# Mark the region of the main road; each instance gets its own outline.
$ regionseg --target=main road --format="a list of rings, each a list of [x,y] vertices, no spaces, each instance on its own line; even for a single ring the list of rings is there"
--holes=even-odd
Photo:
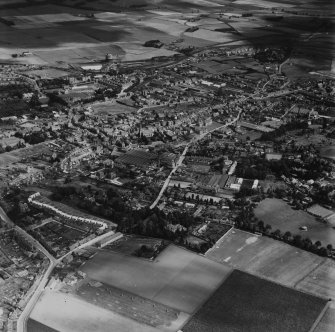
[[[29,234],[21,228],[14,224],[14,222],[9,218],[4,210],[0,206],[0,219],[1,219],[14,229],[31,243],[33,244],[35,248],[40,250],[50,261],[48,268],[40,278],[39,280],[36,280],[30,291],[32,294],[29,300],[18,319],[17,324],[17,332],[27,332],[27,323],[30,315],[40,296],[48,282],[48,280],[54,268],[67,256],[73,252],[91,245],[104,238],[114,234],[114,231],[111,231],[95,238],[87,242],[72,250],[63,256],[58,259],[54,257],[35,239]]]
[[[236,118],[229,122],[219,127],[217,127],[209,131],[202,135],[200,135],[194,138],[188,143],[186,145],[183,151],[175,165],[168,176],[164,182],[162,187],[157,197],[153,203],[151,204],[150,209],[154,209],[157,205],[161,198],[167,188],[172,176],[181,165],[184,159],[188,149],[192,144],[202,139],[213,132],[227,127],[233,124],[238,121],[242,112],[242,110],[241,109],[236,117]],[[246,100],[243,98],[241,98],[241,100]]]

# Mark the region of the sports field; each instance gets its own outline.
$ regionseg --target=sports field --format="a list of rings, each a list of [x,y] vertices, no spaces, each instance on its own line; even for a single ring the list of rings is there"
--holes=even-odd
[[[101,115],[112,115],[126,113],[130,113],[136,111],[136,108],[135,108],[125,105],[117,103],[107,102],[100,102],[102,103],[98,103],[91,105],[92,110],[93,108],[94,114]]]
[[[259,203],[259,205],[254,209],[255,216],[267,224],[271,225],[273,230],[279,229],[283,233],[288,231],[295,235],[299,234],[304,238],[309,238],[313,241],[321,241],[322,245],[325,246],[331,244],[335,245],[335,230],[331,226],[316,220],[315,217],[302,210],[293,210],[288,204],[282,200],[274,198],[267,198]],[[304,231],[300,230],[300,226],[307,226],[308,230]]]
[[[231,268],[214,262],[203,257],[174,245],[170,245],[152,262],[142,259],[114,252],[100,252],[81,267],[81,270],[86,273],[90,278],[124,290],[184,312],[190,314],[194,312],[220,284],[230,272]]]
[[[183,332],[226,331],[271,332],[308,332],[327,304],[327,300],[303,293],[271,282],[237,270],[234,270],[228,278],[206,303],[191,319],[182,329]]]
[[[127,332],[131,331],[146,332],[154,332],[159,330],[150,326],[144,325],[130,319],[84,301],[79,298],[69,294],[59,292],[45,291],[34,308],[30,317],[39,323],[47,326],[57,331],[64,332],[81,332],[104,331],[110,331]],[[37,332],[32,329],[27,332]]]
[[[210,249],[204,256],[215,261],[228,264],[232,266],[260,276],[265,277],[288,286],[293,286],[305,276],[322,263],[325,259],[321,257],[270,238],[260,236],[234,229],[225,236]]]

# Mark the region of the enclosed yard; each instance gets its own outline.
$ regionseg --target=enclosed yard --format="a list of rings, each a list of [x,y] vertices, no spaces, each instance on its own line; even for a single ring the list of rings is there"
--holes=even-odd
[[[153,262],[142,259],[118,253],[104,251],[98,254],[85,264],[81,268],[90,278],[124,290],[184,312],[189,313],[193,313],[209,296],[221,283],[230,272],[231,268],[218,264],[203,257],[186,250],[170,244]]]
[[[315,297],[259,278],[235,269],[223,284],[205,304],[182,329],[183,332],[225,331],[234,332],[242,331],[255,332],[304,332],[309,331],[327,304],[327,300]]]
[[[335,246],[335,229],[325,223],[317,221],[315,217],[302,210],[293,210],[288,204],[282,200],[273,198],[267,198],[259,203],[259,204],[254,211],[256,217],[263,221],[266,224],[270,224],[273,230],[279,229],[283,233],[288,231],[295,235],[299,234],[304,238],[309,238],[313,241],[321,241],[322,245],[326,247],[329,243]],[[304,231],[299,228],[303,226],[306,226],[308,230]]]

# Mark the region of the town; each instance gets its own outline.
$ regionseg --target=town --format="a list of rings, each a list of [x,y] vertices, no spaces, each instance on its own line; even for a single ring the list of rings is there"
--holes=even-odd
[[[248,312],[253,318],[248,331],[334,331],[335,320],[335,57],[331,56],[328,69],[307,69],[298,66],[299,50],[282,44],[224,41],[219,39],[233,28],[245,33],[247,24],[260,24],[262,15],[279,30],[282,15],[302,17],[328,15],[315,12],[296,14],[290,12],[290,7],[275,5],[255,10],[230,8],[231,14],[214,4],[213,10],[205,9],[176,15],[171,8],[150,6],[146,11],[151,14],[136,23],[156,28],[185,20],[185,30],[176,32],[173,40],[154,34],[134,53],[121,54],[119,49],[101,49],[98,59],[63,65],[67,61],[41,60],[43,51],[24,48],[0,58],[0,331],[37,332],[47,328],[58,331],[92,331],[96,320],[100,331],[114,329],[120,331],[205,331],[216,324],[228,331],[229,318],[238,320],[239,311]],[[102,0],[100,6],[74,14],[72,4],[60,9],[70,12],[46,24],[48,29],[58,22],[91,21],[104,31],[117,16],[104,9]],[[35,24],[39,27],[49,14],[32,15],[25,21],[5,4],[3,8],[9,12],[0,19],[8,31]],[[256,320],[264,305],[272,309],[261,323]],[[233,322],[231,328],[235,331],[246,331],[246,324]],[[313,39],[316,32],[303,33],[303,43]],[[280,293],[280,306],[266,291]],[[258,297],[254,308],[247,307],[249,296]],[[317,33],[328,35],[328,26],[322,23]],[[147,48],[151,55],[142,58],[141,48]],[[255,288],[250,294],[242,290],[250,284]],[[139,15],[137,10],[130,11],[118,15]],[[208,33],[209,44],[202,33],[207,29],[215,34]],[[33,12],[38,5],[26,7]]]

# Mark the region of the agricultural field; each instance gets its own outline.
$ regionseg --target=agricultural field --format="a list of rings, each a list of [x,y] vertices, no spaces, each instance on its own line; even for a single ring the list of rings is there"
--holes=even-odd
[[[103,251],[99,253],[81,267],[81,270],[87,274],[89,278],[126,291],[186,313],[191,314],[197,309],[220,284],[225,277],[230,273],[231,268],[211,261],[201,256],[174,245],[170,245],[152,262],[150,261],[119,253]]]
[[[207,331],[230,331],[267,332],[289,332],[293,331],[298,332],[302,332],[309,331],[327,304],[327,300],[303,293],[271,282],[237,270],[234,270],[227,279],[182,329],[184,332]]]
[[[149,326],[141,324],[135,321],[98,306],[89,303],[73,295],[60,292],[48,291],[44,291],[42,295],[30,315],[31,319],[52,329],[63,332],[81,332],[104,331],[110,331],[127,332],[131,331],[146,332],[156,332],[160,330]],[[38,332],[32,329],[27,332]]]
[[[143,324],[157,328],[164,331],[169,331],[173,332],[178,330],[190,316],[179,311],[163,305],[114,287],[97,282],[89,282],[80,286],[76,293],[76,294],[89,303],[91,303],[114,312]]]
[[[320,295],[327,298],[335,299],[335,260],[327,259],[309,274],[298,283],[297,284],[296,288],[313,294]],[[333,300],[330,305],[335,309],[335,303]]]
[[[335,322],[335,309],[331,308],[328,308],[327,310],[320,321],[317,325],[314,331],[315,332],[334,332]]]
[[[214,245],[211,249],[206,252],[205,256],[210,259],[248,272],[288,286],[293,287],[304,277],[308,275],[326,260],[324,258],[267,237],[257,236],[253,234],[235,229],[233,229]]]
[[[267,198],[259,203],[259,204],[254,211],[255,216],[267,224],[271,225],[273,230],[279,229],[283,234],[287,231],[291,232],[294,236],[298,234],[305,238],[307,237],[314,241],[320,241],[325,246],[329,244],[335,245],[335,230],[330,225],[317,221],[315,217],[304,211],[292,209],[287,203],[282,200],[273,198]],[[306,226],[308,230],[306,231],[300,230],[301,226]]]

